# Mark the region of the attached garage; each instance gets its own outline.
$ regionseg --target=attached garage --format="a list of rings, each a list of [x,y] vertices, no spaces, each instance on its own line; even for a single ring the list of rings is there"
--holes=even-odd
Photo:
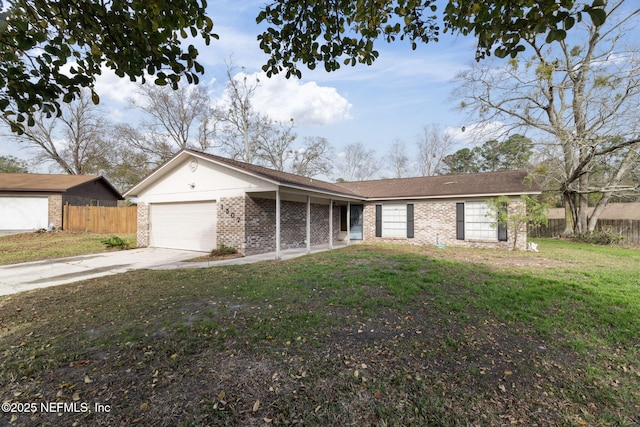
[[[5,230],[28,230],[44,228],[48,228],[48,197],[6,197],[0,197],[0,229]]]
[[[200,202],[162,203],[154,203],[150,205],[150,246],[157,247],[198,251],[209,252],[217,247],[216,238],[217,207],[215,201]]]

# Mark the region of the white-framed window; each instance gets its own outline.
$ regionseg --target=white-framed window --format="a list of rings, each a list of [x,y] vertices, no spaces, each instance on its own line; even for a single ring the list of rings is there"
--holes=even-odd
[[[498,240],[497,225],[494,213],[488,207],[486,201],[468,201],[464,203],[464,234],[466,239],[471,240]]]
[[[414,238],[414,203],[394,203],[386,204],[375,204],[375,236],[386,238]]]
[[[393,237],[407,238],[407,204],[382,204],[382,237],[388,237],[395,238]]]

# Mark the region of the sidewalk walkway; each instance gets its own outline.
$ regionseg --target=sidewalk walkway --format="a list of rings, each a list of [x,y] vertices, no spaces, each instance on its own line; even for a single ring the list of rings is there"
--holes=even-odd
[[[276,255],[274,251],[267,253],[216,261],[196,262],[186,262],[180,261],[150,268],[156,270],[162,270],[178,268],[202,268],[218,266],[237,265],[249,264],[259,262],[276,260]],[[295,248],[281,251],[279,260],[281,261],[308,255],[306,248]],[[328,244],[311,246],[311,254],[330,250]],[[345,243],[334,243],[333,249],[337,249],[348,246]]]
[[[140,248],[131,250],[110,252],[17,264],[0,266],[0,296],[13,294],[25,291],[64,284],[141,269],[164,270],[186,268],[202,268],[218,266],[245,264],[276,260],[276,253],[269,253],[218,261],[198,262],[184,262],[204,254],[200,252],[158,248]],[[300,248],[281,251],[279,260],[284,260],[299,257],[307,254],[306,248]],[[328,244],[311,247],[311,253],[329,250]],[[345,243],[334,244],[334,248],[344,247]]]

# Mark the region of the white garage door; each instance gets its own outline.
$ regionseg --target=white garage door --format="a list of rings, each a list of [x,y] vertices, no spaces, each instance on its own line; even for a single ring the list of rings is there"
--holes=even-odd
[[[190,202],[188,203],[173,203],[151,204],[150,215],[151,236],[150,240],[151,246],[158,247],[209,252],[217,247],[216,242],[216,202]]]
[[[24,230],[48,228],[48,197],[0,197],[0,229],[7,230]]]

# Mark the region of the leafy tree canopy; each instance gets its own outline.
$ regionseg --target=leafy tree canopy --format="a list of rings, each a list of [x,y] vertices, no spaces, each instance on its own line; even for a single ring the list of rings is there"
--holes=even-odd
[[[155,77],[155,84],[176,86],[183,77],[190,83],[198,81],[197,74],[205,71],[196,60],[199,51],[192,45],[184,46],[181,40],[201,36],[207,45],[216,35],[212,33],[213,21],[205,15],[206,0],[65,0],[54,2],[46,0],[9,0],[7,8],[0,17],[0,110],[15,119],[14,130],[20,132],[23,122],[33,125],[35,109],[48,115],[60,113],[59,100],[69,102],[79,96],[81,88],[93,88],[96,79],[104,67],[114,70],[117,76],[145,82],[145,73]],[[92,90],[94,104],[99,101],[97,94]]]
[[[489,172],[501,170],[508,170],[523,169],[527,168],[529,160],[533,152],[533,142],[528,138],[522,135],[514,134],[503,141],[499,141],[494,139],[487,141],[481,146],[471,148],[463,148],[445,157],[443,161],[449,173],[460,174],[466,173]]]
[[[302,75],[296,64],[301,63],[312,69],[322,63],[327,71],[334,71],[344,65],[361,63],[370,64],[379,56],[374,47],[374,41],[380,38],[389,41],[409,39],[414,50],[419,42],[438,41],[440,30],[437,0],[337,0],[333,1],[315,0],[298,1],[276,0],[265,6],[256,19],[258,23],[265,22],[270,25],[258,38],[261,48],[271,57],[262,69],[269,75],[285,71],[287,76]],[[478,41],[475,59],[480,59],[494,52],[497,57],[515,56],[525,49],[525,40],[545,33],[548,41],[565,39],[568,29],[587,15],[596,26],[604,24],[606,17],[603,8],[607,0],[590,0],[591,4],[570,0],[449,0],[442,13],[443,31],[475,36]]]
[[[0,173],[28,173],[28,168],[26,162],[23,161],[12,156],[0,156]]]
[[[14,121],[13,131],[21,132],[25,121],[32,126],[35,111],[39,110],[47,115],[59,114],[60,101],[69,102],[79,95],[81,88],[93,88],[96,78],[104,68],[110,68],[119,76],[144,82],[146,74],[153,76],[156,84],[176,87],[183,77],[188,83],[198,83],[197,74],[205,71],[197,61],[197,48],[182,42],[199,36],[207,43],[218,36],[212,32],[214,22],[206,15],[207,0],[63,0],[55,2],[47,0],[8,0],[6,10],[0,1],[0,77],[0,110]],[[372,63],[378,55],[373,42],[380,38],[390,42],[397,38],[410,40],[413,48],[419,43],[437,41],[440,30],[437,0],[275,0],[264,6],[257,16],[257,23],[266,22],[269,26],[258,38],[261,47],[270,57],[263,68],[269,76],[285,70],[287,76],[302,74],[296,66],[301,63],[312,69],[321,63],[329,71],[338,69],[341,64]],[[546,33],[549,40],[563,39],[569,29],[586,15],[598,26],[607,18],[602,9],[606,0],[588,0],[591,4],[579,3],[575,0],[449,0],[442,12],[443,30],[473,35],[478,39],[477,59],[492,52],[499,56],[515,55],[524,48],[522,41],[536,34]],[[92,92],[94,103],[99,101],[98,94]]]

